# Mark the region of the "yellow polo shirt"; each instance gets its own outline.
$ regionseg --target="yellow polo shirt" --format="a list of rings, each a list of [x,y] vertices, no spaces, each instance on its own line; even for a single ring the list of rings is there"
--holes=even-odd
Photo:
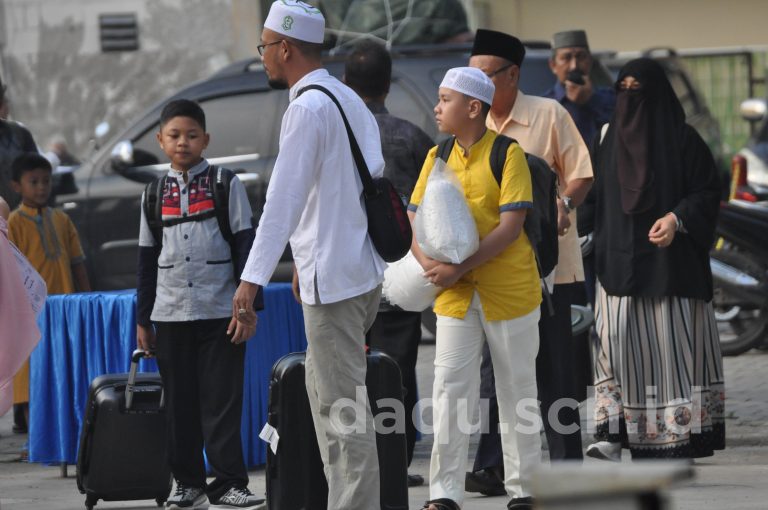
[[[520,236],[497,256],[467,273],[453,286],[444,290],[435,300],[435,314],[463,319],[469,307],[474,291],[479,294],[486,320],[493,321],[514,319],[532,312],[541,303],[541,290],[539,277],[531,244],[523,230]],[[490,152],[497,134],[489,128],[481,139],[470,148],[469,155],[465,156],[457,142],[454,146],[447,162],[449,167],[454,170],[463,187],[467,203],[475,221],[481,240],[499,225],[501,212],[532,207],[532,186],[530,174],[523,150],[516,143],[510,145],[502,175],[501,187],[495,180],[490,165]],[[416,211],[422,200],[426,185],[436,157],[437,147],[433,147],[427,156],[410,200],[409,210]]]

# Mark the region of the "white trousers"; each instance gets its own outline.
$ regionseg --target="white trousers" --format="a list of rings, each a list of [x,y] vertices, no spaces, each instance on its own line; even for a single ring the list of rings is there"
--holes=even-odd
[[[538,324],[540,313],[539,307],[525,316],[505,321],[486,321],[478,295],[475,293],[468,311],[463,320],[437,315],[435,374],[433,389],[433,424],[435,433],[430,466],[430,499],[449,498],[461,505],[464,499],[464,486],[470,434],[478,430],[479,423],[475,417],[479,399],[481,353],[484,343],[488,342],[494,368],[500,420],[500,427],[505,473],[505,487],[510,497],[530,496],[531,473],[541,462],[540,418],[538,405],[535,367],[539,343]]]

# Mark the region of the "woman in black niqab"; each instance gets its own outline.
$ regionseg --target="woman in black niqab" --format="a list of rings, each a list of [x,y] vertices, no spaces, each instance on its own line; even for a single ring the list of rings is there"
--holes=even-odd
[[[661,66],[651,59],[637,59],[622,67],[616,83],[617,101],[614,116],[602,140],[596,140],[593,147],[595,182],[586,206],[593,208],[597,284],[596,329],[601,341],[595,362],[596,413],[597,441],[587,449],[587,455],[612,460],[620,459],[622,445],[629,448],[633,458],[704,457],[724,447],[724,397],[722,364],[717,327],[711,303],[712,283],[708,252],[713,242],[720,195],[720,179],[710,151],[697,132],[685,123],[685,114]]]

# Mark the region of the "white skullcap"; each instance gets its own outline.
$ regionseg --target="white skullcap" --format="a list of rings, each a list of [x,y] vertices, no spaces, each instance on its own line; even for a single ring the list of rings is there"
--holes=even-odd
[[[495,87],[491,79],[478,68],[470,67],[456,67],[448,70],[440,86],[460,92],[490,105],[493,101]]]
[[[298,0],[276,0],[272,5],[263,27],[295,39],[311,43],[322,43],[324,39],[325,19],[320,10],[308,4]]]

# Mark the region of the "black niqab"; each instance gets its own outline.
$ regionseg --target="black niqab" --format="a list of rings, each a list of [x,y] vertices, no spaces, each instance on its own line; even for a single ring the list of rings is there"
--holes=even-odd
[[[629,62],[621,69],[616,83],[617,97],[616,107],[612,124],[617,132],[614,141],[618,178],[620,186],[622,208],[626,214],[635,214],[649,210],[655,204],[657,175],[661,173],[678,172],[683,163],[681,157],[681,145],[686,116],[660,64],[648,58],[641,58]],[[619,85],[626,76],[633,76],[642,86],[637,90],[621,90]]]

